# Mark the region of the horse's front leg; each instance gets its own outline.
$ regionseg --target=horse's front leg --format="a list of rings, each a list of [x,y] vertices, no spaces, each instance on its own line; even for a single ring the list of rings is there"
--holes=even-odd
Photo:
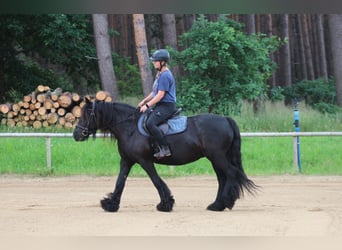
[[[101,200],[101,205],[104,210],[110,212],[114,212],[118,211],[120,203],[121,197],[125,184],[127,178],[133,164],[131,161],[126,161],[128,160],[121,159],[120,164],[120,171],[118,177],[116,181],[115,188],[113,193],[109,193],[107,197]]]
[[[167,212],[168,212],[172,211],[173,207],[175,201],[171,193],[171,192],[166,184],[159,176],[157,172],[153,163],[154,162],[147,162],[141,163],[141,165],[148,175],[156,188],[158,191],[160,198],[160,202],[156,207],[158,211]]]

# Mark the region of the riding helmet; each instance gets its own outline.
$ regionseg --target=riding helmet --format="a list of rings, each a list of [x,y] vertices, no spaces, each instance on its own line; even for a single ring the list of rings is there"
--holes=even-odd
[[[168,62],[170,58],[170,56],[169,52],[165,49],[158,49],[160,50],[156,50],[152,55],[152,57],[150,57],[150,60],[155,61],[163,61]]]

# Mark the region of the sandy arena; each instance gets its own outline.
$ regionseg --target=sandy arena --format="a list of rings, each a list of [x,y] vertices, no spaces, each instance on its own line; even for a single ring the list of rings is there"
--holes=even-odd
[[[99,204],[99,200],[113,189],[116,177],[49,177],[45,178],[37,177],[23,177],[4,175],[0,177],[0,235],[73,236],[338,236],[342,236],[342,176],[290,176],[250,177],[257,184],[263,187],[256,197],[248,195],[237,201],[233,210],[226,210],[222,212],[212,212],[206,210],[207,205],[211,203],[216,195],[217,185],[215,177],[200,177],[170,178],[164,179],[170,188],[176,200],[174,211],[167,213],[158,212],[155,207],[159,200],[157,192],[148,178],[128,178],[122,198],[119,212],[115,213],[104,212]]]

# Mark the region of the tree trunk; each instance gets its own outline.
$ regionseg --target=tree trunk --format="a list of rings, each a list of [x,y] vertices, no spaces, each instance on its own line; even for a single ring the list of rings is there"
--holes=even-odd
[[[299,41],[299,45],[300,49],[299,48],[301,63],[300,61],[301,71],[302,74],[300,80],[307,79],[308,79],[308,74],[306,64],[305,48],[304,43],[303,26],[302,19],[301,21],[301,17],[300,13],[297,18],[298,25],[299,31],[299,38],[298,36]]]
[[[250,35],[251,34],[255,34],[256,31],[255,26],[255,14],[249,14],[245,15],[246,31],[246,33]]]
[[[162,15],[163,27],[163,34],[164,42],[165,46],[169,46],[178,51],[177,40],[176,26],[175,15],[173,14],[164,14]],[[176,78],[180,78],[180,71],[178,65],[172,65],[172,60],[171,63],[171,69],[173,72]]]
[[[336,93],[337,103],[341,108],[342,106],[342,52],[342,14],[329,14],[329,23],[331,42],[331,46],[333,61],[334,69],[334,74],[336,89]]]
[[[144,96],[147,96],[151,91],[152,87],[153,79],[151,71],[149,67],[149,56],[146,38],[145,28],[144,15],[142,14],[133,14],[133,23],[135,36],[135,40],[138,60],[139,67],[141,75],[143,92]]]
[[[273,29],[272,14],[267,14],[265,17],[265,26],[267,36],[270,37],[273,35]],[[272,72],[272,74],[270,80],[269,79],[271,88],[274,88],[276,85],[276,77],[275,72]],[[270,56],[271,60],[274,61],[275,61],[275,57],[273,52]]]
[[[177,49],[177,43],[176,26],[175,15],[173,14],[164,14],[162,15],[163,27],[163,34],[164,44],[169,46],[175,49]]]
[[[324,80],[324,81],[328,82],[328,77],[327,62],[326,58],[325,45],[324,32],[323,23],[322,14],[317,14],[317,26],[318,44],[320,63],[320,68],[321,76]]]
[[[0,104],[3,100],[4,102],[5,86],[5,76],[4,63],[4,59],[2,58],[0,58]]]
[[[144,30],[146,38],[148,44],[147,44],[149,48],[159,49],[163,47],[164,47],[162,33],[162,20],[161,15],[155,14],[149,14],[144,16],[144,20],[145,26]]]
[[[288,14],[285,14],[281,15],[281,38],[283,39],[287,39],[288,42],[281,48],[281,54],[280,59],[281,59],[282,79],[283,85],[287,87],[292,85],[291,76],[291,57],[290,52],[289,25],[289,19]]]
[[[309,31],[308,27],[307,16],[306,14],[302,14],[301,17],[302,17],[303,31],[303,35],[304,45],[307,65],[308,79],[313,81],[314,77],[313,63],[312,56],[312,49],[310,44]]]
[[[93,20],[93,24],[96,46],[98,62],[100,75],[102,89],[110,93],[114,101],[118,101],[118,91],[116,79],[114,69],[111,50],[109,34],[108,33],[108,18],[107,14],[93,14],[92,16]]]

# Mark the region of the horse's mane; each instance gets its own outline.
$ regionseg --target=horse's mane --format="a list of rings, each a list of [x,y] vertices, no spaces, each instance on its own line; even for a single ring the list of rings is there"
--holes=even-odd
[[[101,122],[103,129],[101,131],[105,133],[110,133],[112,138],[115,138],[113,131],[114,128],[116,124],[125,122],[126,121],[133,121],[134,126],[136,126],[136,122],[139,116],[140,116],[140,112],[137,112],[137,109],[129,104],[116,102],[98,102],[97,106],[102,112],[102,118],[100,122]],[[132,130],[134,129],[133,127]]]

